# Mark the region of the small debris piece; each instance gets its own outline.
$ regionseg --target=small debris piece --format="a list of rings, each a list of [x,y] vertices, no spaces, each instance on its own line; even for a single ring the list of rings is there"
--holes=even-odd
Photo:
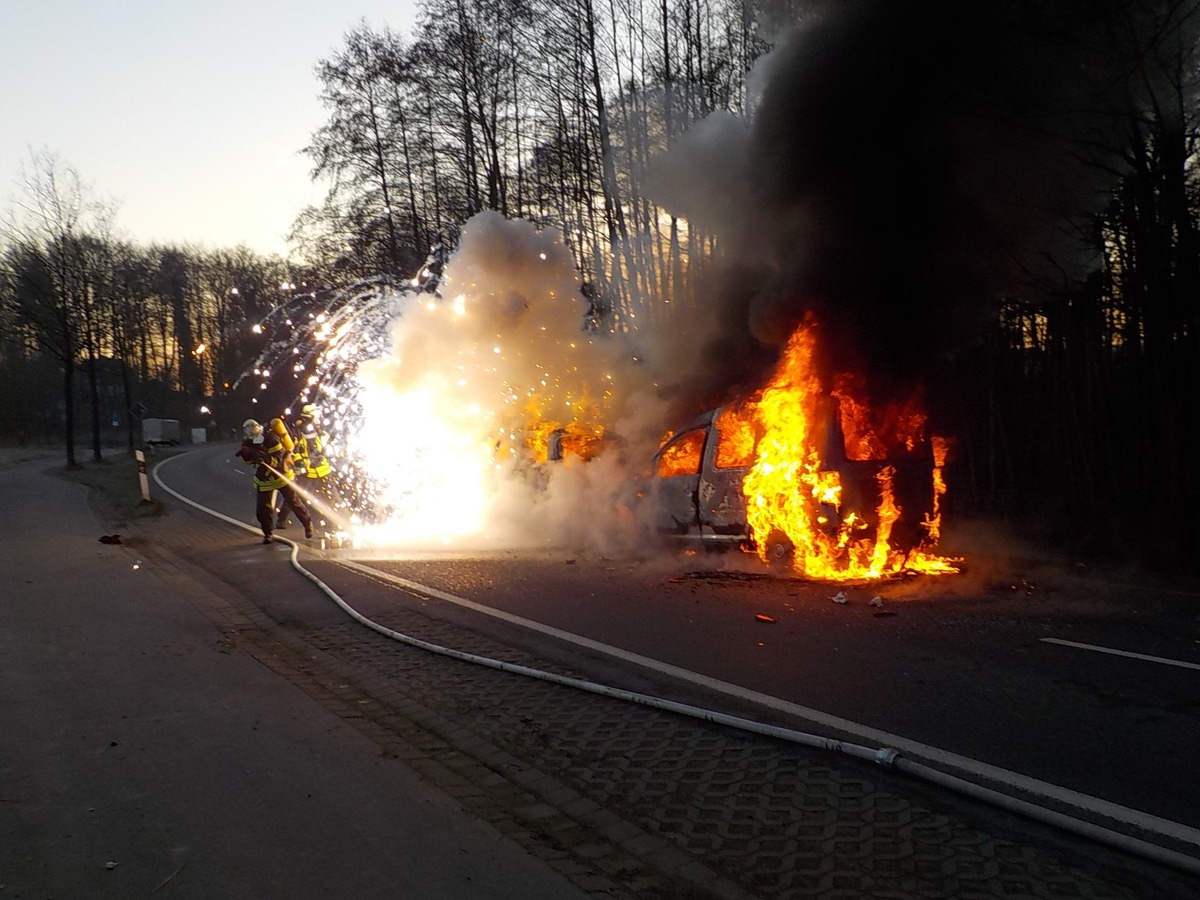
[[[873,613],[873,616],[877,618],[894,617],[898,614],[892,611],[879,611]]]
[[[831,598],[834,603],[843,605],[848,603],[848,599],[844,591],[840,591]]]
[[[565,562],[566,565],[575,565],[577,561],[573,558],[569,559],[568,558]]]
[[[166,885],[186,868],[186,863],[178,868],[168,876],[156,887],[149,893],[152,895]]]
[[[109,861],[105,864],[105,868],[110,871],[115,869],[118,864],[114,861]]]
[[[775,623],[776,619],[768,615],[759,613],[755,615],[755,619],[760,622],[769,623]]]
[[[98,539],[101,543],[110,544],[120,544],[122,543],[120,534],[113,534],[109,535],[107,534],[102,536]]]
[[[883,599],[879,596],[875,596],[869,601],[869,605],[873,607],[881,608],[883,605]]]

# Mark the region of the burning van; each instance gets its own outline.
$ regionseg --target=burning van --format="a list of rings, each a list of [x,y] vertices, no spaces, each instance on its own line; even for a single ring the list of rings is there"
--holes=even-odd
[[[806,334],[799,332],[770,385],[750,400],[706,412],[666,435],[654,457],[647,492],[660,533],[710,545],[735,545],[754,550],[765,562],[786,563],[805,576],[836,580],[875,578],[903,571],[954,572],[954,561],[930,554],[939,537],[946,441],[926,435],[927,417],[911,402],[872,407],[865,403],[863,385],[850,376],[839,376],[832,390],[822,391],[810,372]]]

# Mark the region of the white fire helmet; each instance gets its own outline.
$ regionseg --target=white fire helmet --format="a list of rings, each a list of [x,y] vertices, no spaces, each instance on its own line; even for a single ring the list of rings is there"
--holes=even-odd
[[[314,404],[309,403],[304,405],[301,410],[301,418],[309,418],[316,419],[320,413],[318,407]]]
[[[260,423],[253,419],[246,419],[243,424],[243,429],[245,437],[252,440],[256,443],[260,443],[263,439],[263,427]]]

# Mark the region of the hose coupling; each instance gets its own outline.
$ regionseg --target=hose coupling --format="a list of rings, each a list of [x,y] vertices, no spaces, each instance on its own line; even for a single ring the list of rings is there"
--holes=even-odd
[[[881,748],[875,753],[874,761],[882,767],[886,769],[890,769],[894,767],[896,761],[900,755],[898,750],[891,748]]]

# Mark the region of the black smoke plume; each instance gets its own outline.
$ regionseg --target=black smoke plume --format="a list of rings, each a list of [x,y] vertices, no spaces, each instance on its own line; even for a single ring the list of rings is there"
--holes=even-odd
[[[1078,279],[1097,263],[1094,247],[1080,237],[1082,224],[1103,202],[1115,170],[1115,135],[1136,98],[1128,57],[1113,34],[1128,34],[1133,3],[1061,2],[944,3],[939,0],[844,0],[805,4],[797,26],[760,65],[758,101],[745,119],[720,114],[694,128],[650,171],[650,188],[665,206],[717,234],[724,251],[701,296],[707,331],[692,328],[693,347],[703,347],[675,392],[697,407],[761,386],[786,339],[810,311],[820,323],[824,372],[856,369],[881,391],[904,391],[929,379],[945,359],[973,349],[999,298]]]

